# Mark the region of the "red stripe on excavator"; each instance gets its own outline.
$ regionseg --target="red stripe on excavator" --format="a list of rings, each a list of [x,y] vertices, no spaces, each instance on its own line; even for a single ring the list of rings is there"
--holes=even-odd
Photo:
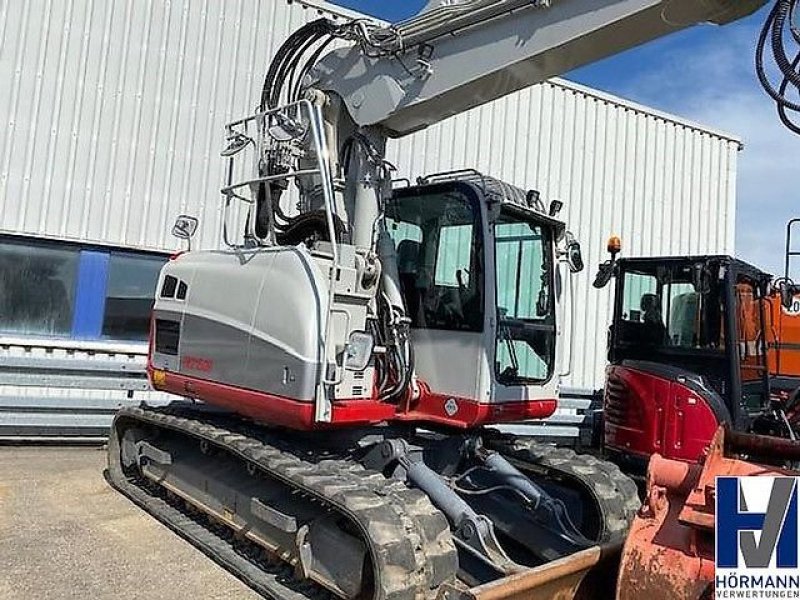
[[[412,403],[408,411],[397,415],[397,420],[410,421],[425,421],[464,429],[487,424],[517,422],[528,420],[544,419],[552,415],[557,407],[557,399],[539,399],[526,401],[495,403],[478,403],[472,399],[431,392],[425,383],[421,383],[420,399]]]
[[[149,366],[148,371],[153,386],[158,390],[201,400],[206,403],[233,411],[263,423],[295,429],[308,430],[346,424],[372,424],[390,421],[410,421],[427,422],[462,429],[493,423],[514,422],[549,417],[556,409],[556,400],[552,399],[496,404],[481,404],[469,399],[431,393],[424,385],[420,399],[413,403],[408,411],[400,413],[397,405],[366,399],[346,399],[334,401],[332,408],[332,418],[330,423],[314,423],[314,404],[312,400],[299,400],[251,390],[203,379],[155,369]],[[156,378],[152,377],[155,370],[160,375]]]
[[[209,404],[231,410],[263,423],[296,429],[304,429],[308,430],[330,425],[325,423],[314,423],[314,404],[312,400],[299,400],[251,390],[194,377],[190,377],[162,370],[164,382],[154,385],[158,390],[201,400]],[[370,400],[354,399],[338,400],[334,403],[331,423],[363,424],[378,423],[393,419],[395,412],[395,406]],[[148,367],[151,381],[155,381],[152,374],[155,369]]]

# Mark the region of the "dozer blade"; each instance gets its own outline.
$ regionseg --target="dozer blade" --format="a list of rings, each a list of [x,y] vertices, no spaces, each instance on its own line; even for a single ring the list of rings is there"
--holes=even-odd
[[[612,590],[615,581],[621,550],[621,543],[614,543],[603,546],[595,546],[572,555],[465,591],[446,585],[440,592],[439,600],[547,600],[598,599],[603,597],[599,590]]]

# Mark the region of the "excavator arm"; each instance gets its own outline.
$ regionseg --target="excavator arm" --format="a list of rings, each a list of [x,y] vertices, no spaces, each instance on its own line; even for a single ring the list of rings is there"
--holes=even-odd
[[[330,52],[313,68],[308,85],[340,97],[353,121],[360,127],[378,126],[390,137],[403,136],[503,96],[619,52],[702,22],[725,24],[750,14],[765,5],[766,0],[465,0],[449,3],[433,1],[416,17],[393,26],[364,26],[360,43]]]
[[[325,20],[314,21],[292,34],[268,69],[261,108],[276,108],[284,97],[288,102],[311,99],[324,114],[333,169],[341,184],[337,188],[334,212],[341,217],[348,240],[367,261],[380,265],[382,297],[386,299],[387,339],[407,340],[407,318],[396,262],[396,250],[381,213],[391,187],[385,157],[386,138],[403,136],[567,71],[703,21],[724,24],[748,15],[764,5],[767,0],[465,0],[445,2],[431,0],[418,16],[391,26],[357,18],[337,25]],[[350,42],[325,54],[328,44],[336,38]],[[320,189],[315,179],[302,185],[305,190]],[[319,6],[318,0],[300,0],[308,3]],[[407,347],[397,353],[411,355]]]

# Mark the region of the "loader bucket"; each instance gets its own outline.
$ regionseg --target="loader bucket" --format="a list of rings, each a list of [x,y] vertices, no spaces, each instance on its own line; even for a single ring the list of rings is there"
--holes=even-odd
[[[716,476],[759,476],[780,475],[797,476],[796,472],[769,463],[800,460],[800,444],[793,441],[728,431],[721,427],[717,432],[702,463],[689,464],[655,455],[650,460],[645,501],[633,523],[623,550],[617,586],[617,600],[633,600],[643,598],[668,598],[672,600],[700,600],[713,597],[715,566],[714,552]]]
[[[597,598],[597,590],[613,590],[621,551],[621,543],[616,543],[603,546],[595,546],[569,556],[465,591],[447,586],[439,592],[439,600],[564,600]]]

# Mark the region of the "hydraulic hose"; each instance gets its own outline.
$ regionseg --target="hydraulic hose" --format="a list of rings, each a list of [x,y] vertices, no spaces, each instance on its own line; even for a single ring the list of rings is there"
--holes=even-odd
[[[783,124],[794,133],[800,134],[800,70],[800,12],[798,8],[800,0],[777,0],[759,36],[756,52],[756,70],[758,78],[766,92],[775,100],[779,116]],[[781,83],[776,87],[769,78],[765,62],[768,47],[779,72]],[[797,47],[795,51],[787,51],[790,44]],[[790,95],[796,98],[790,100]]]

